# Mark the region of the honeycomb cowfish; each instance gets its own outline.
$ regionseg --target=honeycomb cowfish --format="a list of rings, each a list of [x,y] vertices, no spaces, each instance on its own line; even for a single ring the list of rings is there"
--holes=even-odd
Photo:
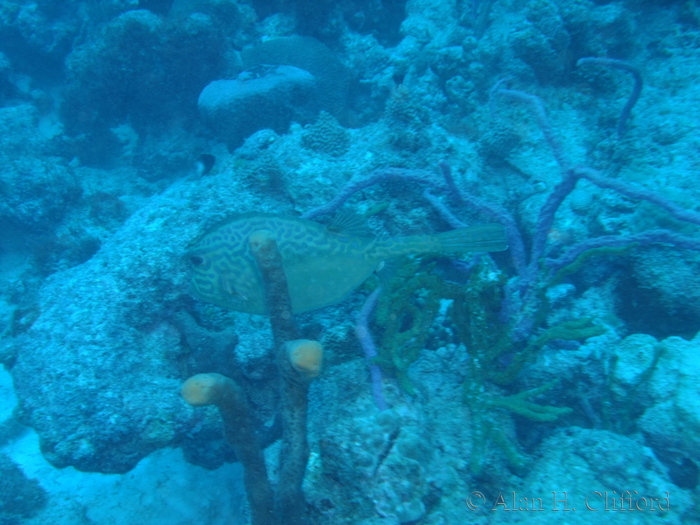
[[[326,225],[305,219],[268,214],[253,213],[238,216],[210,229],[195,242],[187,254],[187,260],[192,271],[190,293],[198,299],[235,310],[255,314],[266,314],[264,287],[262,278],[248,244],[248,238],[254,232],[261,230],[272,232],[281,255],[294,314],[302,313],[340,302],[389,259],[405,255],[441,252],[488,252],[506,250],[507,244],[504,229],[501,225],[493,224],[463,228],[433,235],[420,235],[395,238],[379,238],[357,228],[357,223],[342,217]]]

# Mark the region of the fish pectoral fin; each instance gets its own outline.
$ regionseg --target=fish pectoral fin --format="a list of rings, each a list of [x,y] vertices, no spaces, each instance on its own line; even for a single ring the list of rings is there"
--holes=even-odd
[[[233,282],[229,279],[224,279],[223,286],[224,291],[228,294],[237,298],[242,301],[247,302],[248,298],[234,286]]]
[[[390,290],[389,285],[392,279],[396,274],[404,261],[400,258],[394,258],[380,262],[375,271],[379,279],[381,286],[386,290]]]

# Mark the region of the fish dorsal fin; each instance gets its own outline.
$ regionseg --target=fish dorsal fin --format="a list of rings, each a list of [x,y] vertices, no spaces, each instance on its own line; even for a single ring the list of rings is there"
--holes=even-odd
[[[364,216],[349,210],[341,210],[334,215],[326,227],[329,232],[341,235],[351,236],[366,237],[374,236]]]

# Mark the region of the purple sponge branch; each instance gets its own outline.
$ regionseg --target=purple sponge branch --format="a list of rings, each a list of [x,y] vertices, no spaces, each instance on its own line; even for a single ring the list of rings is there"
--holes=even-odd
[[[513,285],[520,293],[522,301],[519,308],[523,315],[514,331],[514,337],[525,337],[532,323],[530,318],[537,309],[539,285],[545,285],[555,272],[574,262],[578,257],[588,250],[605,247],[620,247],[637,243],[642,244],[667,243],[680,248],[700,250],[700,240],[689,237],[667,230],[652,230],[636,234],[604,236],[586,240],[570,248],[559,258],[546,260],[549,271],[543,274],[541,265],[545,258],[547,236],[553,224],[556,212],[565,198],[571,193],[579,179],[584,178],[603,189],[611,189],[632,199],[648,201],[659,206],[667,211],[678,220],[700,225],[700,213],[684,209],[657,193],[632,183],[604,176],[599,172],[590,168],[577,167],[567,171],[563,179],[553,190],[541,210],[536,223],[529,264],[526,271]],[[516,310],[512,302],[516,299],[512,296],[504,303],[504,312],[511,314]]]
[[[554,190],[539,215],[537,229],[533,243],[533,260],[537,259],[543,252],[547,234],[554,219],[554,215],[566,196],[571,192],[579,178],[585,178],[602,188],[614,190],[633,199],[644,200],[657,204],[679,220],[700,225],[700,214],[696,212],[682,208],[659,194],[643,187],[629,182],[604,176],[595,169],[583,167],[567,168],[569,162],[563,155],[561,147],[555,137],[542,102],[539,97],[520,91],[494,88],[494,93],[503,95],[523,101],[529,104],[536,117],[538,123],[558,163],[565,170],[564,178]],[[593,58],[579,59],[578,64],[593,63],[614,66],[632,72],[637,80],[636,85],[641,92],[641,76],[636,68],[625,62],[613,59]],[[638,92],[630,106],[629,110],[638,97]]]
[[[411,169],[397,168],[382,168],[374,171],[367,177],[360,180],[348,183],[331,201],[324,205],[319,206],[308,211],[300,217],[304,219],[313,219],[319,216],[333,213],[345,203],[345,201],[355,193],[376,184],[389,181],[414,182],[431,186],[438,186],[440,185],[436,175],[428,171]]]
[[[376,405],[381,412],[387,409],[387,404],[382,391],[382,375],[380,367],[372,361],[378,356],[377,350],[369,329],[369,318],[377,303],[378,298],[381,292],[381,287],[378,287],[366,300],[358,315],[355,329],[357,337],[364,351],[367,363],[369,368],[371,380],[371,390]]]
[[[433,208],[449,226],[455,229],[465,227],[468,225],[456,217],[442,200],[441,200],[430,192],[430,188],[426,188],[423,193],[423,196]]]
[[[562,146],[556,137],[553,130],[546,113],[544,105],[539,97],[522,91],[502,88],[498,89],[494,87],[493,94],[503,96],[523,102],[529,105],[545,138],[551,149],[555,158],[561,169],[565,171],[569,168],[569,164],[564,154]],[[501,85],[500,81],[497,86]]]
[[[576,167],[573,171],[576,176],[587,179],[602,188],[614,190],[630,198],[640,200],[645,200],[659,206],[668,212],[675,218],[682,221],[700,225],[700,213],[685,209],[677,205],[662,195],[636,184],[618,179],[614,179],[603,175],[596,170],[590,168],[580,167]]]
[[[628,235],[609,235],[585,240],[571,247],[562,255],[555,259],[546,259],[546,265],[552,273],[574,263],[578,257],[589,250],[606,247],[621,247],[636,244],[644,245],[653,244],[668,244],[679,248],[700,251],[700,238],[695,238],[664,229],[656,229]]]
[[[564,172],[561,182],[556,185],[540,212],[535,227],[528,266],[525,272],[519,272],[519,277],[509,284],[503,306],[503,312],[506,317],[516,317],[512,334],[513,340],[523,340],[529,336],[534,326],[534,319],[539,307],[541,286],[546,286],[554,273],[575,261],[577,257],[589,250],[604,247],[616,247],[634,244],[668,243],[681,248],[700,250],[700,241],[666,230],[654,230],[633,235],[607,236],[585,241],[571,248],[559,258],[545,261],[547,236],[551,230],[557,211],[566,197],[571,193],[579,179],[584,178],[601,188],[613,190],[632,199],[648,201],[661,207],[678,220],[700,225],[700,214],[680,207],[662,195],[635,184],[618,179],[610,178],[591,168],[579,167],[571,168],[553,132],[542,102],[538,97],[519,91],[503,89],[504,82],[499,82],[492,90],[492,94],[504,95],[527,103],[532,110],[557,162]],[[626,119],[641,90],[641,77],[636,69],[623,62],[605,59],[585,59],[582,63],[595,63],[623,68],[633,73],[636,80],[635,91],[621,118]],[[543,261],[549,268],[547,272],[542,272]],[[624,130],[624,119],[619,129]]]
[[[524,340],[531,335],[538,314],[541,310],[542,293],[556,272],[576,262],[577,258],[586,252],[597,248],[626,246],[632,244],[668,243],[680,248],[700,250],[700,240],[685,236],[666,230],[654,230],[632,235],[606,236],[588,240],[573,246],[557,259],[547,259],[547,238],[553,226],[558,209],[575,187],[579,179],[583,178],[604,189],[611,189],[632,199],[648,201],[661,207],[678,220],[700,225],[700,213],[684,209],[657,193],[632,183],[607,177],[595,170],[583,167],[572,167],[555,135],[542,102],[538,97],[518,90],[505,89],[507,79],[498,83],[491,91],[492,99],[498,94],[528,104],[562,172],[562,178],[548,197],[538,215],[528,257],[522,236],[513,217],[505,208],[461,191],[454,179],[449,163],[443,160],[438,165],[445,181],[436,180],[435,174],[421,170],[393,168],[376,170],[368,177],[345,186],[332,202],[307,212],[303,217],[310,218],[335,211],[353,194],[374,184],[394,180],[416,182],[427,186],[423,195],[444,220],[454,227],[461,227],[465,224],[451,212],[444,200],[433,194],[432,190],[436,188],[448,194],[453,202],[468,206],[504,225],[517,276],[511,280],[506,288],[502,312],[512,325],[512,337],[515,341]],[[376,349],[369,335],[367,319],[376,301],[371,296],[358,319],[357,332],[366,355],[376,356]],[[375,399],[378,406],[385,406],[380,390],[375,390],[376,385],[381,385],[381,372],[370,365]],[[637,73],[635,69],[625,63],[599,61],[594,62],[619,67]],[[638,92],[621,116],[626,118],[638,96]],[[641,76],[636,91],[641,90]],[[579,63],[595,63],[587,59]]]
[[[452,169],[450,164],[445,160],[443,159],[438,162],[438,166],[442,174],[450,194],[453,200],[460,204],[463,202],[462,196],[460,191],[456,184],[453,176],[452,175]]]
[[[521,234],[513,217],[506,209],[501,206],[462,192],[457,188],[452,177],[450,165],[445,161],[441,161],[440,168],[447,181],[447,185],[453,189],[457,194],[460,202],[504,225],[512,260],[518,275],[524,275],[527,265],[527,259],[524,245]],[[465,224],[455,217],[439,199],[426,190],[423,195],[442,217],[453,227],[461,227]]]
[[[633,75],[634,80],[634,84],[632,92],[619,117],[617,127],[617,132],[619,138],[626,132],[626,123],[631,113],[631,111],[641,94],[643,83],[642,77],[640,72],[636,67],[629,63],[618,59],[595,57],[586,57],[578,60],[576,64],[578,66],[586,64],[592,64],[613,67],[627,71]]]
[[[540,262],[545,252],[547,237],[552,227],[555,217],[557,211],[564,200],[573,190],[578,180],[578,178],[573,170],[568,170],[565,174],[563,180],[555,186],[539,213],[534,232],[529,263],[527,270],[521,277],[518,287],[523,293],[532,285],[537,278]]]
[[[564,200],[571,192],[580,178],[584,178],[602,188],[614,190],[632,199],[645,200],[660,206],[677,219],[700,225],[700,213],[684,209],[657,193],[635,184],[621,180],[608,177],[593,169],[584,167],[568,168],[570,164],[563,154],[562,149],[554,134],[543,104],[539,97],[520,91],[501,88],[504,82],[499,82],[492,90],[493,94],[502,95],[525,102],[530,106],[557,162],[564,171],[563,179],[553,190],[539,214],[534,233],[529,262],[526,272],[519,272],[520,278],[517,287],[523,293],[533,285],[537,277],[541,260],[545,253],[547,237],[553,224],[556,212]],[[637,82],[632,104],[628,103],[629,111],[639,95],[636,89],[641,90],[641,76],[636,68],[625,62],[612,59],[590,59],[580,59],[579,64],[594,63],[621,68],[632,72]]]

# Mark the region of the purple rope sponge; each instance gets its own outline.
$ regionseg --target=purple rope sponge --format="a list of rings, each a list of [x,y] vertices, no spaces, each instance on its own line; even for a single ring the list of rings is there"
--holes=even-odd
[[[619,138],[626,132],[626,123],[631,113],[632,109],[641,95],[643,84],[641,73],[636,67],[629,63],[621,60],[609,58],[595,57],[586,57],[578,60],[576,64],[578,66],[588,64],[600,65],[604,66],[613,67],[624,70],[632,74],[634,79],[634,84],[632,92],[619,117],[617,127],[617,132]]]
[[[369,318],[377,303],[378,298],[381,292],[381,286],[369,295],[358,315],[355,329],[357,337],[364,351],[370,373],[371,381],[371,390],[376,405],[381,412],[387,409],[387,404],[382,391],[382,373],[380,367],[372,361],[378,356],[377,350],[369,329]]]

